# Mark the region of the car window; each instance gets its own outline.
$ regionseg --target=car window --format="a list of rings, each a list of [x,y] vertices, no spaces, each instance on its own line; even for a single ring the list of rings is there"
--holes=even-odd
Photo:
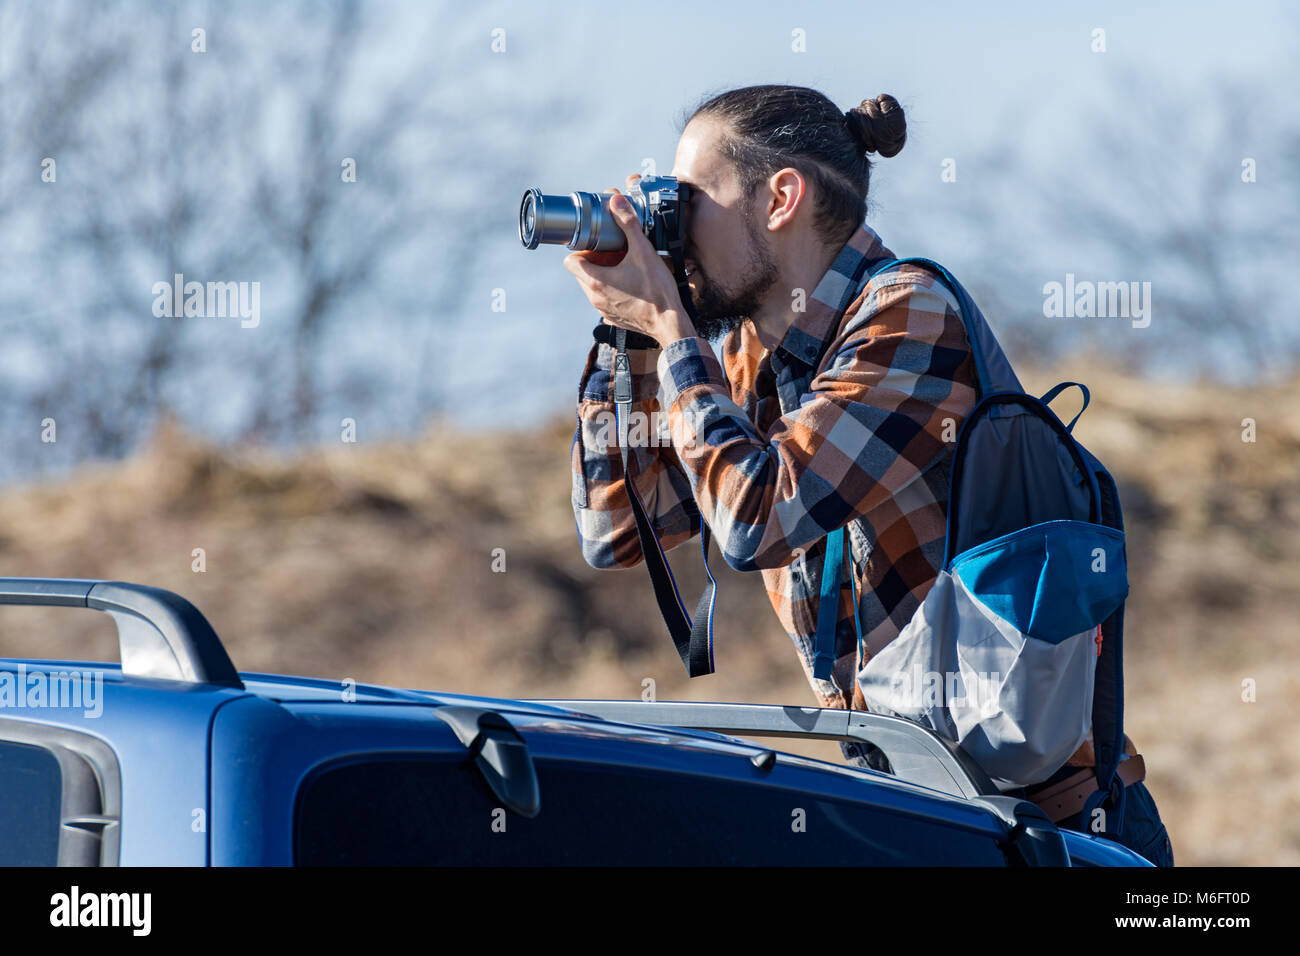
[[[541,796],[541,812],[531,820],[503,810],[472,762],[459,756],[436,759],[378,759],[335,765],[313,775],[299,793],[295,856],[299,865],[925,865],[967,864],[1006,865],[1003,855],[991,838],[937,821],[850,800],[754,782],[640,768],[542,758],[534,760]]]
[[[44,747],[0,740],[0,866],[52,866],[57,864],[61,819],[62,776],[57,758]]]

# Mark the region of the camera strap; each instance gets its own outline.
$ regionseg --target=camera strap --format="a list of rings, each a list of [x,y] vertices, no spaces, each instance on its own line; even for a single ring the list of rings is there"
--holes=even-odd
[[[685,274],[684,255],[684,239],[685,219],[680,203],[666,209],[662,214],[665,228],[666,246],[673,262],[675,279],[680,298],[688,317],[694,322],[697,316],[689,286],[688,278]]]
[[[623,467],[624,484],[633,513],[644,562],[651,579],[655,597],[674,644],[691,679],[713,673],[713,615],[716,593],[716,583],[708,563],[710,530],[702,515],[700,536],[704,565],[709,580],[692,617],[688,616],[664,552],[659,542],[633,479],[632,466],[636,458],[629,454],[628,431],[633,395],[630,365],[626,350],[628,330],[615,326],[614,392],[619,445]]]

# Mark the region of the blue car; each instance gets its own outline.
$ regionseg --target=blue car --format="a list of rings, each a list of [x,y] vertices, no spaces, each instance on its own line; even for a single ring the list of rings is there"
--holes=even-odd
[[[804,865],[1148,866],[1144,858],[1107,839],[1058,828],[1034,804],[1003,795],[960,751],[929,731],[905,720],[858,712],[789,706],[601,700],[512,700],[238,672],[205,617],[180,595],[148,586],[96,580],[0,578],[0,604],[94,608],[115,617],[122,664],[0,659],[0,865],[135,866],[534,865]],[[854,768],[769,749],[760,740],[781,737],[869,742],[885,753],[893,773]]]

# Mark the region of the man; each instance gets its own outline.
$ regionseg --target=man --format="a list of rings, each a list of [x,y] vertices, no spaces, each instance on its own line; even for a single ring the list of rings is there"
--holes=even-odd
[[[949,468],[955,433],[977,402],[973,362],[956,301],[940,279],[909,264],[869,282],[874,266],[895,257],[862,221],[873,152],[892,157],[905,143],[904,111],[886,94],[844,113],[820,93],[800,87],[767,86],[728,91],[701,104],[682,131],[672,175],[693,187],[686,218],[686,269],[697,318],[689,320],[671,274],[638,227],[626,199],[615,197],[610,206],[629,242],[622,259],[576,252],[564,260],[604,322],[648,337],[631,350],[635,415],[667,414],[671,443],[644,440],[630,448],[638,491],[665,550],[699,533],[703,516],[732,568],[762,573],[769,598],[823,706],[865,709],[855,673],[908,623],[942,567]],[[642,559],[618,448],[606,439],[613,413],[611,347],[594,344],[582,377],[573,452],[573,504],[584,556],[596,568],[629,567]],[[850,589],[841,587],[831,680],[812,676],[820,570],[826,534],[847,524],[863,637],[859,648]],[[1160,856],[1169,843],[1152,804],[1149,826],[1125,828],[1145,851]],[[1092,766],[1090,744],[1084,745],[1058,777]],[[846,742],[846,757],[876,767],[879,756]],[[723,336],[720,362],[708,340]]]

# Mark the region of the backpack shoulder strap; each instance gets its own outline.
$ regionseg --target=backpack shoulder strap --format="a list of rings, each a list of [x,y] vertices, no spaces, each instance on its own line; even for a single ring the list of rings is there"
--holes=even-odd
[[[1101,653],[1097,663],[1092,717],[1096,776],[1101,793],[1113,796],[1119,778],[1116,770],[1123,751],[1123,712],[1124,708],[1123,641],[1124,605],[1102,623],[1102,638]],[[1123,531],[1123,521],[1116,484],[1104,466],[1090,453],[1080,448],[1094,473],[1100,491],[1101,523]],[[1122,805],[1112,807],[1112,815],[1118,817],[1122,827]],[[1108,819],[1107,830],[1112,829]]]
[[[976,370],[980,397],[1005,391],[1023,392],[1023,388],[1005,354],[980,310],[966,290],[945,267],[930,259],[922,257],[910,257],[888,261],[876,267],[869,277],[873,279],[884,272],[904,264],[918,265],[933,271],[952,292],[958,304],[960,317],[967,334]]]

